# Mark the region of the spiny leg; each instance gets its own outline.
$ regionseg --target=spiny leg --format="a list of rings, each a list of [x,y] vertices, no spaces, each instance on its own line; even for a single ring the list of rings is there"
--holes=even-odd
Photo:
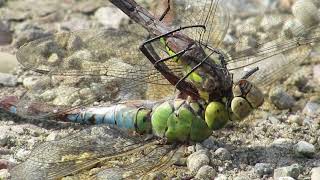
[[[145,55],[154,66],[171,84],[176,86],[177,89],[197,99],[200,97],[198,93],[198,90],[190,83],[184,81],[183,83],[182,81],[177,85],[176,85],[180,78],[170,71],[168,67],[164,64],[160,64],[160,62],[163,62],[171,59],[175,57],[183,55],[186,51],[190,50],[190,47],[186,48],[186,49],[179,52],[175,55],[165,58],[160,58],[158,54],[155,51],[151,43],[155,41],[159,40],[164,37],[166,37],[176,32],[189,28],[205,28],[205,26],[201,25],[191,25],[193,26],[189,26],[181,27],[150,39],[144,42],[140,47],[141,52]]]
[[[159,21],[162,21],[168,13],[170,10],[170,2],[172,1],[168,0],[167,1],[167,8],[166,9],[162,14],[159,19]]]

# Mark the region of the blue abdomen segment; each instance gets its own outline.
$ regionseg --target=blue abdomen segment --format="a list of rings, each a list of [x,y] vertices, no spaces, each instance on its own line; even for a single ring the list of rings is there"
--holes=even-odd
[[[78,123],[85,124],[105,124],[114,125],[120,128],[128,129],[138,131],[140,124],[141,126],[140,119],[148,119],[149,114],[151,113],[145,113],[146,109],[128,105],[124,104],[119,104],[114,106],[106,107],[99,107],[87,108],[82,110],[78,113],[72,114],[68,114],[66,117],[67,120]]]

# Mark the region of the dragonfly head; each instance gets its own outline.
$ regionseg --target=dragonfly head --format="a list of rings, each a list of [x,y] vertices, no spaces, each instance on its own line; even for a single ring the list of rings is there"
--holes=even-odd
[[[233,90],[233,97],[234,97],[231,102],[231,110],[236,119],[241,120],[248,116],[252,111],[262,105],[264,101],[264,97],[262,91],[252,83],[249,81],[245,79],[241,79],[234,85]]]

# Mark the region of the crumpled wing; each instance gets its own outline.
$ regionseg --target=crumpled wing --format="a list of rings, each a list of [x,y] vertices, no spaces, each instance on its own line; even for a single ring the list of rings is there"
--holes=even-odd
[[[146,140],[144,136],[134,136],[131,134],[114,127],[104,126],[93,126],[71,135],[60,140],[47,142],[42,144],[35,148],[28,159],[15,167],[10,171],[11,179],[19,180],[20,179],[57,179],[69,175],[76,174],[81,171],[100,166],[103,171],[110,171],[116,173],[122,177],[135,177],[145,175],[158,170],[165,166],[172,165],[172,157],[176,150],[173,145],[162,145],[156,140]]]
[[[62,106],[66,111],[81,106],[89,105],[96,101],[118,102],[121,101],[139,99],[157,99],[167,98],[174,95],[175,89],[153,66],[143,55],[138,48],[145,37],[146,32],[137,26],[132,25],[124,27],[120,30],[108,29],[95,30],[95,29],[61,33],[51,36],[30,42],[19,49],[17,56],[20,63],[26,68],[40,73],[38,77],[34,76],[37,80],[35,84],[31,84],[27,93],[21,98],[17,108],[19,114],[25,117],[37,117],[36,113],[28,111],[31,104],[36,104],[52,106],[60,106],[60,111],[63,111]],[[182,69],[176,63],[169,66],[173,72],[181,73]],[[162,88],[154,88],[155,85]]]

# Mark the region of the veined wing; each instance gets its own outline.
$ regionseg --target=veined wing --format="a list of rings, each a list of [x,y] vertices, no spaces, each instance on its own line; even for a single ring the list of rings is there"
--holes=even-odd
[[[240,40],[236,41],[231,49],[228,53],[230,56],[228,60],[228,69],[233,73],[235,82],[241,78],[245,73],[251,69],[258,67],[259,71],[252,75],[249,79],[254,82],[260,87],[264,88],[276,81],[289,74],[294,72],[305,59],[309,56],[312,51],[312,46],[320,42],[320,26],[316,23],[312,26],[305,26],[294,17],[288,15],[284,16],[276,13],[265,13],[243,22],[250,22],[248,23],[244,23],[243,27],[238,28],[236,33],[239,39]]]
[[[16,167],[10,172],[12,179],[34,179],[35,176],[39,179],[56,179],[95,167],[101,167],[102,173],[106,176],[109,176],[102,171],[112,172],[111,177],[116,173],[118,177],[134,178],[143,176],[151,172],[154,172],[172,164],[173,156],[177,149],[172,145],[163,145],[155,139],[148,140],[141,136],[135,136],[129,133],[114,127],[104,126],[93,126],[59,140],[46,142],[35,148],[28,159],[24,162]],[[85,179],[90,178],[89,174]]]
[[[197,41],[201,41],[202,44],[211,46],[215,48],[219,47],[225,36],[229,27],[230,19],[228,9],[224,5],[224,0],[170,0],[170,9],[164,17],[163,21],[167,24],[175,28],[197,25],[204,25],[207,29],[197,28],[193,28],[184,30],[184,33],[189,37]],[[156,17],[160,17],[168,6],[168,0],[161,0],[157,1],[156,10]]]
[[[67,32],[58,34],[31,42],[20,48],[17,54],[19,62],[25,67],[40,73],[35,84],[28,88],[31,89],[23,96],[19,102],[17,110],[19,114],[25,117],[30,117],[38,116],[28,110],[30,105],[35,103],[40,104],[65,106],[66,110],[80,106],[91,104],[96,101],[111,101],[109,102],[137,99],[157,99],[169,97],[175,93],[174,87],[163,77],[143,55],[138,48],[145,32],[140,28],[135,30],[136,26],[130,26],[130,30],[112,30],[108,29],[96,30],[85,30],[74,32]],[[182,69],[174,63],[167,66],[177,74],[182,73]]]

